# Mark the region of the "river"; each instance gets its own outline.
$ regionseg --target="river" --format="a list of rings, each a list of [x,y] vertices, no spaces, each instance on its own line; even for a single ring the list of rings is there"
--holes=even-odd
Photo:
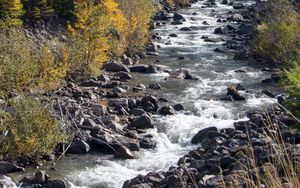
[[[172,116],[155,116],[156,128],[149,131],[155,138],[158,143],[156,148],[152,150],[142,150],[138,159],[130,160],[118,160],[114,159],[113,155],[106,155],[92,154],[81,156],[74,155],[57,162],[55,174],[65,178],[74,184],[75,187],[103,187],[120,188],[125,180],[132,178],[139,174],[146,174],[150,171],[155,171],[166,170],[172,165],[176,165],[179,158],[197,146],[190,145],[190,141],[194,134],[201,129],[210,126],[217,126],[218,128],[231,127],[235,121],[245,119],[245,112],[254,109],[262,109],[274,101],[257,93],[263,89],[274,90],[275,88],[261,84],[261,80],[270,77],[269,73],[261,71],[262,67],[255,65],[250,61],[239,61],[233,60],[234,52],[220,53],[214,52],[215,47],[222,47],[224,42],[212,43],[206,42],[201,38],[203,35],[211,37],[221,37],[212,33],[216,28],[225,24],[223,23],[218,23],[217,19],[228,11],[232,10],[232,6],[223,5],[217,0],[218,6],[213,8],[202,8],[204,1],[200,1],[194,4],[189,8],[183,9],[178,12],[188,20],[182,25],[172,25],[168,23],[153,30],[153,33],[159,33],[162,39],[154,42],[161,47],[159,48],[160,57],[149,57],[141,60],[141,63],[147,64],[155,62],[170,67],[170,69],[175,70],[179,68],[185,68],[200,79],[196,81],[186,80],[165,80],[164,78],[169,77],[167,73],[144,75],[146,74],[132,74],[134,78],[130,84],[134,85],[141,83],[147,84],[155,82],[162,85],[162,90],[156,92],[155,95],[166,98],[175,103],[180,103],[184,105],[185,111]],[[226,93],[227,86],[239,83],[249,90],[254,92],[241,92],[247,99],[246,101],[234,102],[220,100]],[[195,26],[193,31],[180,31],[180,27],[189,27]],[[179,37],[168,37],[172,33],[176,33]],[[210,25],[204,25],[202,21],[207,21]],[[238,73],[234,70],[242,70],[246,72]],[[243,3],[253,3],[250,1],[243,1]],[[233,25],[237,27],[238,23],[231,23]],[[179,59],[182,55],[185,59]],[[222,36],[226,38],[231,36]]]

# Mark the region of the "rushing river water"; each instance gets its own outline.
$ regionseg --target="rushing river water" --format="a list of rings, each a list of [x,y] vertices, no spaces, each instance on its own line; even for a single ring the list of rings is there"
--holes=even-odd
[[[132,178],[139,174],[145,174],[150,171],[155,171],[166,170],[170,166],[176,164],[179,158],[197,146],[190,145],[190,141],[194,134],[201,129],[210,126],[217,126],[218,128],[231,127],[234,122],[245,118],[244,113],[252,109],[261,109],[274,101],[258,94],[245,93],[242,94],[248,97],[247,101],[237,102],[221,101],[220,98],[226,94],[226,88],[232,84],[240,83],[248,89],[256,91],[266,89],[266,86],[261,84],[261,80],[271,76],[267,73],[261,71],[261,67],[248,66],[249,62],[233,61],[234,52],[218,53],[214,52],[215,47],[221,47],[223,42],[217,43],[204,42],[201,38],[204,35],[211,37],[219,37],[213,34],[214,29],[225,23],[217,23],[218,15],[222,15],[232,9],[232,6],[221,5],[220,1],[217,1],[218,6],[214,8],[215,12],[210,8],[200,8],[205,1],[199,1],[190,8],[179,11],[188,20],[182,25],[175,25],[167,24],[156,29],[152,32],[159,33],[162,39],[156,42],[161,48],[159,49],[160,57],[147,57],[140,63],[153,63],[158,59],[160,64],[168,66],[174,70],[178,68],[186,68],[194,75],[198,76],[200,79],[196,81],[186,80],[165,80],[164,78],[168,76],[166,73],[149,75],[133,74],[135,79],[130,84],[135,84],[144,83],[145,85],[155,82],[161,84],[163,89],[157,92],[157,95],[166,98],[175,103],[182,103],[187,110],[172,116],[165,117],[157,116],[155,118],[157,128],[149,131],[155,138],[158,143],[156,148],[152,150],[141,150],[139,158],[132,160],[117,160],[111,155],[96,155],[72,156],[59,161],[56,166],[56,175],[66,178],[77,187],[105,187],[120,188],[125,180]],[[194,25],[197,30],[191,31],[180,31],[180,27],[189,27]],[[179,37],[170,38],[168,35],[175,32]],[[236,73],[235,70],[244,70],[246,73]],[[211,25],[203,25],[202,21],[206,21]],[[181,56],[185,56],[182,61],[177,58]],[[246,3],[252,3],[249,1],[242,1]],[[166,45],[166,42],[171,43],[171,45]],[[195,11],[198,15],[192,15]],[[273,88],[267,88],[272,91]]]

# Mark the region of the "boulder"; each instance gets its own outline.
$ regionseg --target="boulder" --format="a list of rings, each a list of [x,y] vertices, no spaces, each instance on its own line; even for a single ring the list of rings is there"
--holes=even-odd
[[[142,109],[135,108],[131,110],[131,114],[135,116],[140,116],[144,114],[146,114],[146,112]]]
[[[175,12],[173,18],[174,21],[185,21],[184,17],[180,14]]]
[[[120,80],[125,81],[132,79],[132,77],[129,73],[121,71],[121,72],[116,73],[114,76],[114,77],[118,77]]]
[[[157,142],[151,137],[145,137],[147,136],[140,138],[139,139],[139,143],[141,148],[148,149],[154,149],[156,146]]]
[[[169,106],[166,106],[159,108],[157,113],[161,115],[174,115],[175,113],[174,109],[172,108],[174,107]]]
[[[148,115],[145,114],[141,115],[142,116],[136,118],[132,123],[132,125],[138,129],[146,129],[153,128],[154,126],[154,125],[152,120]]]
[[[105,71],[112,72],[130,72],[130,70],[124,65],[120,63],[114,62],[109,62],[105,64],[104,67]]]
[[[215,127],[207,127],[209,128],[205,128],[201,130],[192,138],[191,142],[192,144],[196,144],[201,143],[203,139],[207,137],[208,132],[213,131],[217,131],[217,128]]]
[[[134,159],[135,157],[135,156],[127,147],[123,146],[121,146],[116,152],[114,155],[115,158],[130,159]]]
[[[57,179],[51,180],[52,179],[48,180],[46,184],[43,185],[43,188],[71,188],[70,182],[69,184],[68,182],[64,180]]]
[[[236,85],[232,85],[231,87],[227,88],[227,95],[232,97],[233,100],[242,101],[246,100],[245,97],[241,96],[240,93],[239,93]]]
[[[102,116],[108,114],[107,108],[104,106],[100,104],[93,104],[91,107],[91,109],[94,115],[95,114],[97,116]]]
[[[6,174],[15,172],[19,172],[24,171],[24,168],[18,166],[12,163],[11,163],[4,161],[0,161],[0,174]]]
[[[180,31],[192,31],[192,29],[188,27],[184,27],[180,28]]]
[[[47,175],[45,171],[39,171],[35,173],[34,180],[35,184],[44,184],[47,180],[49,178],[48,173]]]
[[[177,111],[183,111],[184,110],[184,106],[181,104],[177,104],[173,106],[173,109]]]
[[[237,60],[242,60],[242,61],[250,59],[249,58],[249,56],[250,52],[248,48],[244,48],[246,49],[243,49],[237,53],[235,54],[234,59]]]
[[[84,141],[79,139],[75,139],[70,146],[68,150],[68,153],[77,154],[85,154],[89,152],[90,148],[89,144]]]
[[[227,34],[228,32],[228,28],[226,26],[223,26],[219,27],[214,30],[214,34]]]
[[[149,85],[149,88],[154,90],[158,90],[161,89],[161,85],[157,83],[153,83]]]
[[[140,65],[137,65],[129,66],[130,72],[146,72],[146,71],[148,67],[148,65],[138,64]]]

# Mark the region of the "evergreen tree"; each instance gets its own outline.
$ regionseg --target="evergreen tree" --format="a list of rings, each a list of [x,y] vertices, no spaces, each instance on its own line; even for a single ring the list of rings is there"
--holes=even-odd
[[[6,23],[10,25],[16,25],[18,26],[22,24],[21,15],[22,17],[23,11],[23,6],[20,0],[0,0],[0,19],[5,20]]]
[[[53,7],[55,11],[55,12],[59,17],[64,19],[67,20],[73,20],[75,16],[74,14],[75,6],[74,0],[53,0]]]
[[[54,11],[52,7],[52,3],[50,1],[46,0],[24,0],[24,7],[26,11],[24,17],[26,21],[26,22],[33,23],[39,20],[42,20],[47,21],[52,19],[54,15]]]

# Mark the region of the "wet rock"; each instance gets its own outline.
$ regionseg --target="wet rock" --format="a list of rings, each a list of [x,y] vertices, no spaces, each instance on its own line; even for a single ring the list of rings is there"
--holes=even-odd
[[[232,97],[234,100],[241,101],[246,100],[245,97],[241,96],[240,93],[239,93],[236,85],[232,85],[231,87],[227,88],[227,95]]]
[[[101,76],[97,77],[97,80],[104,82],[109,82],[110,80],[108,76],[106,75],[102,75],[104,74],[100,75]]]
[[[188,27],[184,27],[180,28],[180,31],[192,31],[192,29]]]
[[[203,129],[198,132],[192,139],[191,142],[192,144],[196,144],[202,142],[203,139],[206,138],[208,132],[213,131],[217,131],[217,128],[215,127],[209,127],[204,129]]]
[[[177,104],[173,106],[173,109],[177,111],[183,111],[184,110],[184,106],[181,104]]]
[[[239,22],[243,21],[243,16],[241,14],[237,13],[233,13],[232,15],[228,17],[228,20],[231,21]]]
[[[46,184],[43,185],[43,188],[71,188],[70,182],[69,184],[68,182],[64,180],[56,179],[53,180],[49,179]]]
[[[235,53],[234,59],[236,60],[240,60],[245,61],[243,60],[248,60],[250,55],[250,52],[248,48],[246,48],[240,51],[236,54]]]
[[[182,15],[175,12],[173,18],[174,21],[185,21],[184,17]]]
[[[274,79],[272,78],[267,78],[261,81],[263,82],[261,83],[266,84],[272,84],[276,83]]]
[[[141,148],[148,149],[154,149],[156,146],[157,142],[151,137],[141,137],[143,138],[139,138],[139,143]]]
[[[45,171],[39,171],[35,173],[34,180],[35,184],[44,184],[47,180],[49,178],[48,173],[47,175]]]
[[[14,172],[19,172],[24,171],[24,168],[18,166],[12,163],[11,163],[4,161],[0,161],[0,174],[6,174]]]
[[[203,21],[202,24],[205,25],[210,25],[207,21]]]
[[[132,123],[132,125],[138,129],[145,129],[154,128],[154,125],[152,120],[148,115],[144,114],[134,120]]]
[[[119,93],[126,93],[126,90],[120,87],[114,87],[112,91],[112,92]]]
[[[221,4],[226,5],[230,2],[227,0],[222,0]]]
[[[158,46],[153,43],[152,43],[148,45],[146,49],[147,51],[152,52],[157,52],[158,50]]]
[[[275,98],[275,94],[274,94],[271,92],[267,90],[262,90],[262,93],[272,98]]]
[[[142,84],[140,84],[138,85],[133,87],[132,90],[136,92],[144,91],[146,88],[146,86]]]
[[[185,69],[179,68],[181,69],[179,69],[174,72],[170,73],[170,78],[180,79],[193,80],[197,80],[197,78],[195,76],[191,75],[189,71]]]
[[[218,47],[214,49],[214,52],[222,53],[226,53],[226,50],[223,48]]]
[[[214,34],[227,34],[228,32],[228,28],[226,26],[223,26],[219,27],[214,30]]]
[[[178,35],[174,33],[173,33],[168,36],[172,37],[178,37]]]
[[[174,109],[172,108],[174,107],[169,106],[166,106],[159,108],[157,113],[161,115],[174,115],[175,113]]]
[[[254,30],[254,26],[251,24],[241,24],[238,29],[237,33],[240,34],[251,34]]]
[[[135,116],[140,116],[144,114],[146,114],[146,112],[142,109],[138,109],[136,108],[131,110],[131,114]]]
[[[110,63],[106,63],[104,66],[105,71],[112,72],[130,72],[130,70],[124,65],[120,63],[114,62],[108,62]]]
[[[156,83],[153,83],[149,85],[149,88],[155,90],[160,90],[162,88],[160,84]]]
[[[80,83],[81,86],[86,87],[101,87],[102,85],[103,84],[99,81],[95,81],[97,80],[89,79],[91,80],[86,80]],[[76,90],[78,92],[83,92],[81,91],[80,91],[77,87]]]
[[[118,77],[120,80],[125,81],[132,79],[132,77],[129,73],[121,71],[121,72],[116,73],[114,76],[114,77]]]
[[[124,146],[121,146],[116,152],[114,155],[115,158],[130,159],[134,159],[135,157],[133,153],[129,150],[130,149]]]
[[[111,122],[110,124],[104,126],[108,129],[110,129],[114,131],[121,131],[123,128],[121,125],[115,122]]]
[[[143,73],[146,72],[146,71],[148,67],[148,65],[144,65],[141,64],[137,65],[129,66],[130,72],[139,72]]]
[[[144,110],[148,112],[156,112],[158,108],[158,104],[157,99],[153,96],[146,96],[142,98],[141,102]]]
[[[85,154],[89,152],[90,148],[89,144],[84,141],[79,139],[75,139],[70,146],[68,150],[68,153],[77,154]]]
[[[207,42],[211,42],[215,43],[219,42],[223,42],[224,40],[224,39],[220,37],[218,38],[205,38],[204,41]]]

